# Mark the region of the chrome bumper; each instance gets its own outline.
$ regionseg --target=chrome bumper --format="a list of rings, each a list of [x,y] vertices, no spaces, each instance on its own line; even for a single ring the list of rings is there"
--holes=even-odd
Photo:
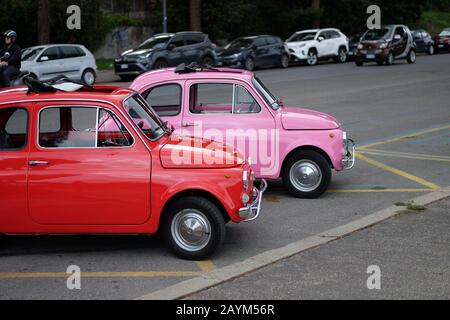
[[[346,154],[343,159],[342,162],[344,171],[345,170],[349,170],[353,168],[355,164],[356,160],[356,145],[354,141],[350,139],[347,139],[345,149],[346,147]]]
[[[246,207],[239,210],[239,214],[240,216],[243,220],[243,222],[248,222],[256,220],[259,216],[261,211],[261,207],[262,197],[267,188],[267,183],[264,179],[262,180],[261,181],[261,187],[259,191],[256,187],[253,191],[254,193],[254,200],[251,204]]]

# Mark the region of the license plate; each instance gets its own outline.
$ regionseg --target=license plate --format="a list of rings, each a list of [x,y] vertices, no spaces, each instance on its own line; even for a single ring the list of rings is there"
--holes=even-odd
[[[366,57],[366,59],[374,59],[375,57],[375,55],[373,54],[367,54]]]
[[[128,69],[128,65],[124,64],[122,64],[121,67],[121,69]]]
[[[441,44],[437,47],[442,48],[445,46],[442,44]]]

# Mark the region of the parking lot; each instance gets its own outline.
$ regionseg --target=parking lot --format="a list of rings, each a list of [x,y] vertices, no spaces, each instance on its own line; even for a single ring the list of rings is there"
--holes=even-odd
[[[167,287],[179,282],[251,257],[268,250],[275,249],[335,227],[340,226],[389,206],[450,185],[450,53],[433,56],[419,56],[415,65],[399,62],[392,66],[369,65],[359,68],[352,63],[340,64],[321,64],[315,67],[294,66],[285,70],[273,69],[257,71],[258,75],[274,93],[280,96],[286,104],[308,107],[337,116],[348,133],[358,144],[358,163],[352,171],[334,174],[331,189],[321,199],[305,200],[292,198],[284,190],[279,181],[271,182],[263,202],[262,217],[253,223],[227,226],[228,236],[223,248],[209,261],[197,262],[181,261],[169,253],[158,236],[150,238],[139,236],[88,236],[2,237],[0,241],[0,299],[132,299]],[[70,264],[80,266],[82,273],[82,289],[71,291],[66,288],[67,268]],[[115,82],[125,87],[129,84]]]

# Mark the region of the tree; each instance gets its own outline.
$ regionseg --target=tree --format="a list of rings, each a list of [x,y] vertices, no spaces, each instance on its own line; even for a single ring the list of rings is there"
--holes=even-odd
[[[201,16],[201,0],[190,0],[190,27],[191,31],[202,31]]]
[[[49,1],[47,0],[39,0],[38,3],[38,43],[41,44],[48,44],[50,41],[50,20],[49,22],[50,16],[50,12]]]
[[[321,21],[320,16],[320,0],[312,0],[312,9],[314,17],[313,20],[313,28],[320,28]]]

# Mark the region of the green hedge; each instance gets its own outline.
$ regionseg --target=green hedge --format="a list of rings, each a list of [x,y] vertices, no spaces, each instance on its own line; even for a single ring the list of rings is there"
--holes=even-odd
[[[445,28],[450,28],[450,12],[443,12],[427,11],[422,14],[420,21],[420,25],[429,32],[433,36],[438,34]]]

